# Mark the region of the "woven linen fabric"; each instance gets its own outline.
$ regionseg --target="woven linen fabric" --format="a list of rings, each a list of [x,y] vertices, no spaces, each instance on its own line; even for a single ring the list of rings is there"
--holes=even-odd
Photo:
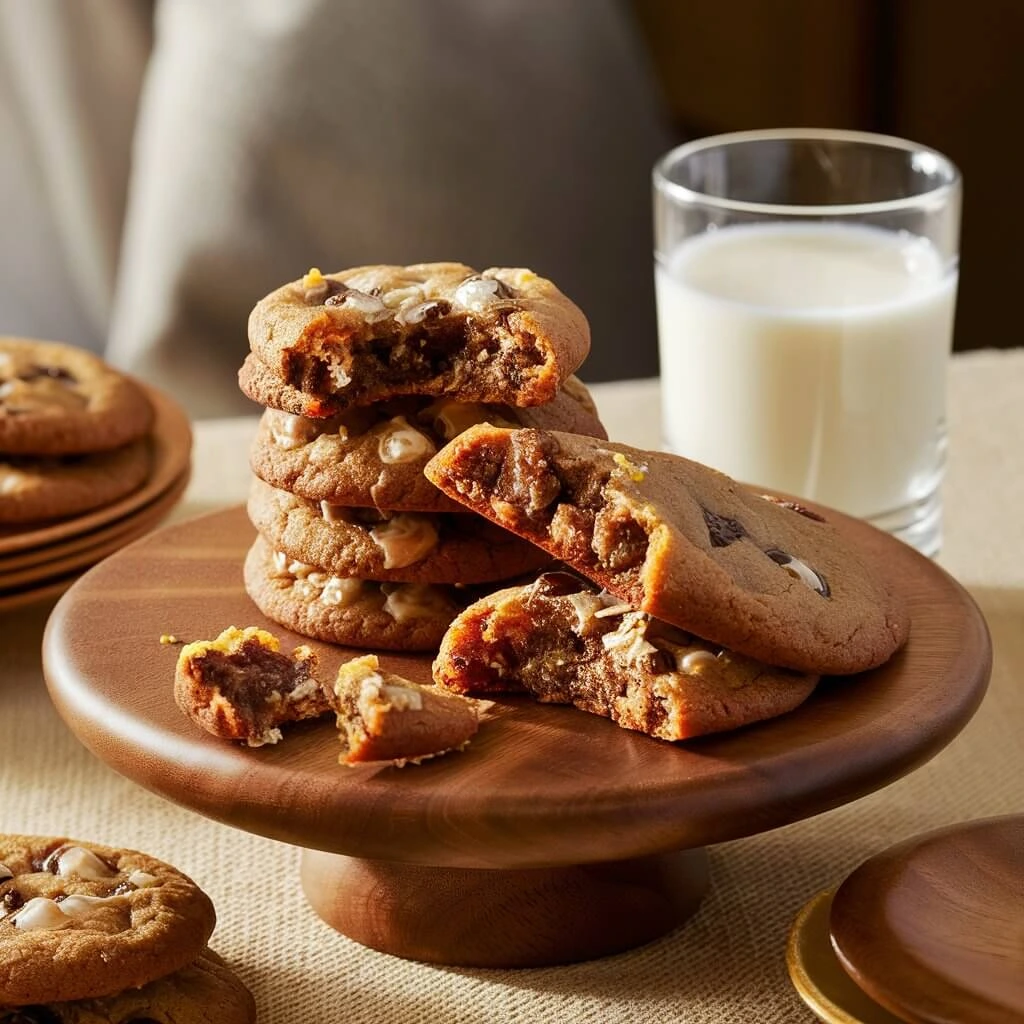
[[[211,821],[160,799],[111,771],[81,746],[51,707],[41,674],[40,643],[48,606],[0,614],[0,826],[3,830],[59,834],[141,849],[169,861],[196,878],[217,904],[218,924],[211,945],[231,962],[253,991],[265,1024],[414,1024],[418,1022],[547,1022],[740,1024],[813,1021],[789,982],[785,965],[786,936],[797,911],[818,891],[837,884],[864,859],[905,838],[960,821],[1019,811],[1024,804],[1024,735],[1018,725],[1024,717],[1024,524],[1005,510],[1021,507],[1024,420],[1016,397],[1024,386],[1024,352],[957,357],[951,381],[951,449],[946,495],[946,545],[940,562],[970,590],[986,616],[993,638],[994,664],[990,690],[976,716],[949,746],[924,766],[879,792],[805,821],[710,849],[713,883],[698,913],[683,928],[643,948],[593,962],[557,968],[514,971],[469,970],[422,965],[370,951],[332,931],[307,906],[298,881],[298,850]],[[224,475],[214,470],[227,459],[245,460],[238,430],[199,425],[191,509],[224,495]],[[657,424],[624,420],[620,430],[612,413],[608,424],[623,440],[651,443],[642,431]],[[653,385],[634,384],[629,394],[598,390],[598,400],[637,406]]]

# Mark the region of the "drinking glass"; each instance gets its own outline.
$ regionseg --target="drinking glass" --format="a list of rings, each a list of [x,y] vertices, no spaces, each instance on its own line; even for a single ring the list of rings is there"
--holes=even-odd
[[[932,149],[899,138],[849,131],[784,129],[720,135],[687,143],[664,155],[654,166],[655,269],[662,390],[663,443],[667,449],[707,464],[755,486],[801,496],[868,520],[932,556],[940,550],[942,529],[941,485],[946,453],[946,377],[951,346],[959,261],[961,176],[950,160]]]

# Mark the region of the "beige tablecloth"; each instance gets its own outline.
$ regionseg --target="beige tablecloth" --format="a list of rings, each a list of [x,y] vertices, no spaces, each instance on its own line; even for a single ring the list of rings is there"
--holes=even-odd
[[[711,849],[712,889],[695,918],[677,932],[632,953],[571,967],[510,972],[432,968],[370,951],[328,929],[306,905],[298,885],[298,850],[203,819],[150,794],[109,770],[81,747],[51,708],[41,676],[39,647],[47,607],[0,614],[0,826],[3,830],[65,834],[143,849],[169,860],[195,877],[214,898],[220,919],[212,944],[234,963],[257,997],[261,1020],[270,1024],[461,1022],[711,1022],[743,1024],[813,1020],[789,984],[784,961],[786,934],[796,912],[814,893],[843,879],[860,861],[902,838],[965,819],[1024,810],[1024,448],[1024,350],[1009,354],[982,353],[954,358],[951,376],[950,459],[946,490],[946,543],[940,562],[970,589],[988,619],[996,652],[991,687],[981,709],[957,739],[930,763],[880,792],[804,822]],[[242,499],[248,480],[244,451],[254,420],[233,420],[197,424],[194,480],[176,518]],[[605,421],[614,438],[644,446],[658,445],[657,382],[644,380],[594,388]]]

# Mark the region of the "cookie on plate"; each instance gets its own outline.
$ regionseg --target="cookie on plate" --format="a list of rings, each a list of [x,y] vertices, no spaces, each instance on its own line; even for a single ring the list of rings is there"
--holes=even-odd
[[[270,408],[265,411],[250,450],[250,464],[254,473],[272,486],[311,500],[350,506],[372,506],[397,511],[461,511],[461,506],[447,497],[423,476],[423,466],[446,442],[476,422],[490,422],[500,426],[533,425],[602,437],[606,435],[590,404],[584,385],[563,389],[551,404],[523,409],[463,402],[454,399],[402,398],[355,408],[324,419],[301,417]]]
[[[215,639],[190,642],[180,650],[176,666],[174,692],[178,707],[203,729],[220,738],[238,740],[254,747],[278,742],[282,738],[281,725],[316,717],[332,710],[332,700],[317,678],[318,659],[310,648],[300,645],[289,655],[281,651],[279,639],[266,631],[255,627],[238,628],[230,625]]]
[[[455,585],[416,583],[383,583],[336,575],[277,551],[259,535],[247,554],[244,566],[244,583],[247,594],[266,617],[303,636],[352,647],[407,651],[435,651],[450,622],[480,591]]]
[[[256,1019],[256,1008],[252,995],[221,957],[207,948],[189,965],[137,988],[130,988],[116,995],[101,998],[20,1006],[0,1006],[0,1024],[253,1024]]]
[[[542,551],[511,534],[465,513],[382,512],[375,509],[345,507],[309,501],[253,478],[247,510],[251,521],[273,546],[296,559],[322,568],[334,575],[369,580],[433,583],[476,583],[510,578],[530,571],[549,561]]]
[[[61,455],[103,451],[118,448],[147,434],[152,424],[155,412],[141,387],[90,352],[60,343],[0,336],[0,451],[8,454]]]
[[[173,867],[140,852],[59,838],[17,835],[0,835],[0,1005],[42,1004],[111,996],[169,974],[195,961],[205,947],[216,921],[211,901],[193,881]]]
[[[910,628],[906,607],[884,580],[878,566],[868,564],[840,532],[821,515],[795,503],[760,495],[714,470],[680,457],[558,432],[501,429],[482,424],[462,433],[427,464],[426,475],[451,497],[550,552],[631,606],[714,643],[772,665],[821,674],[860,672],[884,662],[902,645]]]
[[[477,601],[457,617],[445,635],[433,669],[436,682],[458,693],[527,692],[542,702],[568,704],[611,719],[620,726],[672,741],[733,729],[790,712],[809,696],[819,679],[816,675],[775,668],[707,642],[633,608],[569,572],[544,573],[534,583],[498,591]]]
[[[147,479],[151,465],[151,448],[148,439],[142,438],[114,450],[82,455],[46,458],[31,456],[0,456],[0,524],[22,524],[75,515],[109,504],[132,492]]]
[[[551,282],[523,268],[492,268],[481,272],[459,263],[433,263],[405,266],[382,265],[358,267],[324,276],[316,269],[264,297],[251,312],[248,329],[251,349],[260,361],[287,384],[313,395],[336,395],[355,405],[405,394],[458,396],[463,400],[527,406],[552,401],[567,378],[581,365],[589,349],[589,327],[583,313]]]
[[[464,748],[479,728],[477,702],[432,686],[422,685],[381,669],[376,655],[370,654],[340,665],[334,688],[337,704],[337,723],[343,748],[338,760],[347,765],[386,761],[402,766]]]

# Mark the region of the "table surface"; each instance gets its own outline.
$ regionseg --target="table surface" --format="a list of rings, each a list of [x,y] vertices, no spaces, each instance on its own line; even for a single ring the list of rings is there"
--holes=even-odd
[[[840,883],[862,860],[902,839],[951,823],[1024,810],[1024,506],[1024,350],[973,353],[954,357],[950,374],[950,452],[945,491],[946,529],[940,564],[968,588],[985,615],[993,637],[994,663],[991,686],[979,712],[952,744],[919,770],[869,797],[786,828],[711,848],[712,889],[697,915],[685,927],[646,947],[613,958],[567,967],[512,972],[429,967],[372,952],[333,932],[308,908],[298,884],[298,850],[202,818],[143,790],[96,760],[81,746],[52,709],[41,677],[40,643],[50,604],[0,614],[0,685],[6,713],[0,718],[0,800],[3,830],[65,835],[144,850],[178,865],[207,889],[219,911],[212,946],[232,962],[256,995],[262,1022],[293,1024],[440,1021],[721,1022],[740,1024],[814,1020],[787,980],[785,940],[794,915],[817,891]],[[256,421],[248,418],[196,423],[193,480],[173,520],[243,501],[249,478],[245,452]],[[658,382],[634,381],[593,386],[593,392],[611,437],[643,447],[658,447]]]

